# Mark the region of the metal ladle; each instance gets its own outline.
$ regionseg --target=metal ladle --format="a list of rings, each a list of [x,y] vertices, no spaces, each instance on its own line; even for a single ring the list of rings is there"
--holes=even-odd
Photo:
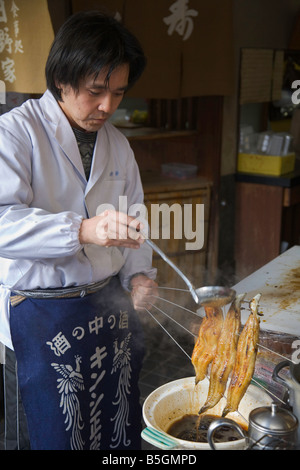
[[[195,289],[191,282],[189,280],[183,273],[165,254],[153,241],[145,237],[146,242],[156,253],[160,255],[162,259],[166,262],[173,268],[186,284],[194,300],[197,304],[201,306],[220,307],[226,305],[233,300],[237,293],[232,289],[226,287],[218,286],[206,286]]]

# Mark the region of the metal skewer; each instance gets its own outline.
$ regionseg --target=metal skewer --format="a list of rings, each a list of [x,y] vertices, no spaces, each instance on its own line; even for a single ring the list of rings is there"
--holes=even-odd
[[[149,310],[145,308],[147,312],[152,318],[163,330],[173,341],[191,361],[191,357],[168,331],[159,321]],[[180,327],[193,336],[196,337],[196,335],[187,329],[164,311],[153,304],[149,304],[152,306],[178,326]],[[276,396],[275,394],[265,387],[258,381],[254,378],[251,378],[252,382],[255,383],[259,387],[264,390],[271,395],[280,402],[285,403],[282,399]],[[158,296],[154,296],[154,297],[169,303],[180,308],[188,311],[194,314],[196,313],[180,305],[170,301]],[[286,357],[275,351],[273,351],[266,347],[262,345],[258,344],[259,347],[265,348],[275,354],[286,359]],[[247,421],[242,414],[241,417]],[[206,376],[207,380],[209,378]]]
[[[173,305],[179,308],[194,314],[198,316],[200,316],[204,318],[205,314],[204,312],[195,312],[180,305],[164,298],[159,296],[153,296],[153,297],[165,302]],[[281,358],[289,361],[294,364],[293,360],[275,351],[274,351],[266,346],[258,343],[258,346],[276,355]],[[188,290],[184,289],[172,288],[171,286],[170,288],[166,287],[159,287],[162,289],[167,289],[184,291],[188,292]],[[249,303],[249,301],[243,301],[243,303]]]
[[[168,331],[156,318],[146,307],[145,309],[146,311],[152,318],[163,330],[174,342],[188,358],[191,359],[190,355],[185,351],[182,347]],[[164,313],[163,311],[162,313]]]
[[[163,330],[173,341],[180,349],[189,359],[191,362],[191,357],[182,347],[175,339],[167,330],[158,320],[146,307],[145,309],[146,311],[152,318]],[[179,324],[165,313],[154,305],[151,305],[157,308],[161,313],[165,315],[173,321],[180,326],[185,329],[182,325]],[[239,410],[236,410],[237,414],[247,423],[248,423],[248,420],[241,414]],[[206,380],[209,380],[209,377],[207,375],[205,376]],[[226,397],[223,393],[223,396],[226,400]],[[189,333],[193,334],[190,332],[189,332]]]
[[[189,312],[195,315],[203,317],[205,316],[205,314],[201,312],[195,312],[182,306],[171,301],[158,296],[153,296],[153,297],[163,301],[179,308]]]

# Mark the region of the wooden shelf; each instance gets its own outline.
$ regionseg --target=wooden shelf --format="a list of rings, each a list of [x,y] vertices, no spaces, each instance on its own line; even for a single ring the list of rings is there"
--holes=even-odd
[[[198,286],[206,284],[206,275],[209,268],[208,261],[209,227],[211,196],[211,182],[201,177],[182,179],[168,178],[158,172],[149,171],[141,174],[144,190],[149,224],[151,220],[151,235],[161,250],[169,256],[173,263],[189,276],[191,282]],[[183,212],[178,216],[166,213],[160,216],[157,212],[157,206],[166,205],[170,208],[180,205],[183,209],[188,204],[192,209],[192,213],[188,213],[188,223],[195,221],[196,208],[198,204],[204,204],[204,216],[201,222],[204,238],[202,247],[191,246],[187,249],[187,243],[193,241],[186,238],[185,226],[186,222]],[[186,287],[182,280],[174,270],[169,267],[163,259],[154,252],[153,259],[153,264],[158,270],[157,280],[160,286],[181,289]],[[177,290],[168,292],[168,300],[190,308],[195,306],[191,296]],[[193,223],[193,231],[196,228]]]
[[[168,192],[172,191],[191,190],[195,189],[196,190],[209,188],[212,186],[212,182],[204,177],[198,176],[193,177],[184,179],[165,177],[162,173],[150,170],[141,172],[141,177],[145,193],[154,193],[168,191]]]
[[[145,127],[127,128],[117,127],[122,133],[124,135],[130,140],[140,140],[159,139],[192,136],[197,134],[197,130],[187,130],[169,131],[162,129],[162,130],[155,128]]]

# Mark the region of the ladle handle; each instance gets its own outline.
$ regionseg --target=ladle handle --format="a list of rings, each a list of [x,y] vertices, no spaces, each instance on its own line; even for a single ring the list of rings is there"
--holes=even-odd
[[[162,259],[170,265],[177,273],[182,279],[185,283],[189,289],[193,298],[196,303],[200,303],[197,295],[193,286],[189,280],[177,266],[168,258],[165,254],[153,241],[148,238],[144,239],[148,245],[158,254],[162,257]]]

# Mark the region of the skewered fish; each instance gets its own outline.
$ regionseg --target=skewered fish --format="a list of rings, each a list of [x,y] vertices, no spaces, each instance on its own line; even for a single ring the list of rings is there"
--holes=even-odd
[[[246,294],[242,294],[237,296],[231,305],[226,315],[218,342],[215,356],[213,360],[210,372],[210,383],[207,398],[205,403],[198,413],[200,414],[215,406],[221,399],[225,391],[228,378],[235,364],[236,351],[241,323],[241,319],[240,306]]]
[[[250,306],[251,312],[242,330],[237,346],[236,359],[227,393],[227,402],[222,414],[223,417],[229,413],[237,410],[240,402],[246,391],[251,381],[254,371],[257,352],[257,346],[259,335],[258,305],[261,295],[257,294],[250,302]]]
[[[220,335],[223,323],[223,310],[219,307],[211,307],[205,306],[205,313],[206,315],[203,319],[200,326],[198,336],[193,351],[191,360],[195,370],[196,376],[195,380],[196,384],[204,379],[206,375],[209,364],[212,362],[216,351],[218,339]]]

